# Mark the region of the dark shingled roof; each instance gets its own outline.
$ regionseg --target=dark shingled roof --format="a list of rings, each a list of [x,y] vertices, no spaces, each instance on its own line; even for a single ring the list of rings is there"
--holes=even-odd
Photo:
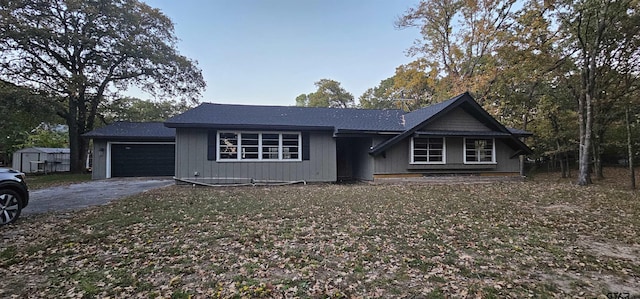
[[[162,122],[117,122],[104,127],[99,128],[84,134],[82,136],[86,138],[103,139],[121,139],[144,140],[175,140],[175,129],[166,127]]]
[[[509,132],[514,135],[520,137],[528,137],[533,135],[533,133],[523,130],[515,128],[510,128],[508,127]]]
[[[408,129],[412,128],[429,119],[445,109],[465,95],[467,94],[465,93],[443,102],[428,106],[405,114],[406,128]]]
[[[437,131],[416,131],[413,135],[420,136],[441,136],[464,137],[471,137],[469,136],[478,137],[502,137],[509,136],[512,134],[503,132],[495,131],[441,131],[439,130]]]
[[[175,128],[201,128],[259,130],[320,130],[333,131],[336,136],[351,134],[361,134],[383,132],[396,133],[397,135],[377,145],[370,150],[370,154],[377,155],[412,134],[423,135],[437,134],[454,136],[485,136],[506,137],[513,148],[529,153],[531,150],[516,137],[531,136],[529,132],[505,127],[488,114],[467,92],[448,100],[406,114],[403,110],[391,109],[387,110],[371,109],[317,108],[309,107],[236,105],[205,103],[169,119],[164,123],[144,123],[120,122],[89,132],[82,136],[90,138],[118,139],[175,140]],[[487,126],[492,131],[482,132],[465,132],[445,131],[433,132],[417,131],[423,126],[443,116],[459,106]]]
[[[446,101],[408,113],[401,110],[393,109],[387,110],[363,109],[323,108],[284,106],[266,106],[238,105],[203,103],[197,107],[169,119],[165,123],[166,127],[175,128],[183,127],[229,129],[266,130],[330,130],[337,134],[344,133],[359,134],[381,132],[390,132],[399,134],[372,148],[370,154],[377,155],[412,134],[420,127],[427,123],[436,119],[457,107],[462,107],[486,125],[496,131],[492,136],[505,136],[511,138],[514,146],[527,152],[531,150],[514,137],[525,136],[528,132],[517,130],[511,130],[504,127],[479,106],[467,92]]]
[[[390,131],[400,132],[405,130],[402,117],[404,113],[402,110],[350,109],[283,106],[266,106],[238,105],[203,103],[197,107],[169,119],[165,122],[166,126],[175,128],[180,127],[205,127],[247,129],[296,129],[325,130]]]

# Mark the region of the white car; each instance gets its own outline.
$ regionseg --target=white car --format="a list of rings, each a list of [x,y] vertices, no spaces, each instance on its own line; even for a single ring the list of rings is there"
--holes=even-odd
[[[27,185],[25,181],[25,174],[9,168],[0,168],[0,225],[10,224],[17,220],[23,208],[27,207],[29,200],[29,194]]]

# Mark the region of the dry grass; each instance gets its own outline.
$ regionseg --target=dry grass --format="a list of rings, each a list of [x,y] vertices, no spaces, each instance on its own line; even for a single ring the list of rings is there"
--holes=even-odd
[[[614,292],[640,296],[640,247],[638,233],[640,226],[640,201],[636,193],[601,183],[587,187],[577,187],[567,182],[537,177],[530,181],[488,184],[422,185],[321,185],[280,187],[202,188],[175,186],[124,199],[106,206],[62,215],[43,215],[23,218],[17,225],[0,228],[3,238],[0,243],[0,274],[4,278],[0,297],[107,297],[238,298],[261,297],[273,298],[406,297],[452,298],[595,297]]]
[[[38,174],[27,174],[26,180],[30,190],[34,190],[58,186],[63,186],[75,183],[79,183],[91,180],[91,174],[80,174],[70,173],[65,173]]]

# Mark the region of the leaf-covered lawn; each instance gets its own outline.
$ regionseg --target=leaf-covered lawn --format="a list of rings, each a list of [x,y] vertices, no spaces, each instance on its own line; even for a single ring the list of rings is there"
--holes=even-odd
[[[39,174],[27,174],[26,180],[30,190],[34,190],[52,187],[61,186],[77,183],[79,183],[91,180],[91,174],[78,174],[72,173],[65,172],[61,173]]]
[[[613,292],[640,295],[640,200],[634,192],[603,186],[577,187],[564,182],[528,181],[524,182],[438,185],[429,184],[370,185],[366,184],[223,188],[169,187],[118,201],[109,205],[61,215],[50,214],[23,218],[17,225],[0,228],[0,273],[2,280],[0,296],[67,297],[168,298],[249,297],[285,298],[300,297],[324,298],[417,297],[441,298],[452,297],[512,298],[535,297],[597,297]]]

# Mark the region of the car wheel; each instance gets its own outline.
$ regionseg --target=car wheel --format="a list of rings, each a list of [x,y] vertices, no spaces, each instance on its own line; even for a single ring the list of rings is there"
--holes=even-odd
[[[19,216],[21,212],[21,199],[19,194],[12,190],[6,189],[2,189],[0,192],[0,225],[8,224],[16,221]]]

